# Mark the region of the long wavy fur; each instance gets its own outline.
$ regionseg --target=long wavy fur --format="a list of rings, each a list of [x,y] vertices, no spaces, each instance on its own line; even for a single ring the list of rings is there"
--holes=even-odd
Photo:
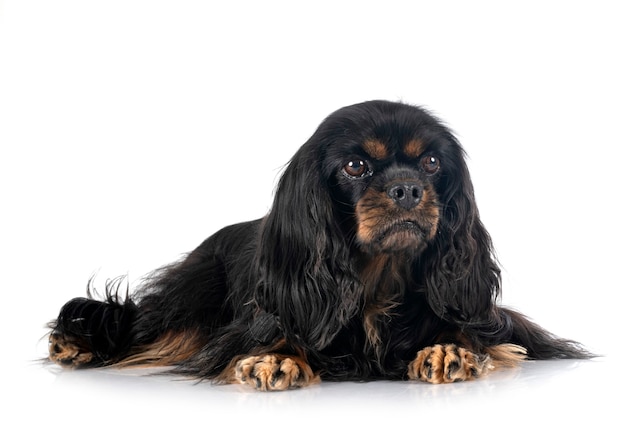
[[[255,355],[295,356],[304,359],[314,373],[327,380],[407,379],[407,367],[422,348],[441,343],[456,343],[474,351],[479,357],[498,354],[497,346],[517,345],[531,358],[589,358],[593,355],[573,341],[558,338],[519,313],[496,305],[502,281],[490,238],[479,217],[462,146],[444,125],[420,108],[398,103],[374,101],[343,108],[329,116],[293,157],[279,181],[271,211],[262,219],[229,226],[214,234],[181,261],[153,272],[130,297],[119,297],[120,281],[108,283],[102,302],[91,296],[70,300],[52,325],[51,358],[59,364],[79,367],[146,365],[168,365],[176,372],[200,378],[229,382],[242,368],[240,360]],[[347,178],[336,166],[353,157],[356,150],[363,157],[363,143],[377,138],[383,146],[370,151],[382,157],[366,159],[370,162],[381,163],[416,136],[441,163],[441,170],[429,178],[414,177],[438,202],[436,234],[412,249],[373,251],[359,234],[354,205],[374,184],[373,177]],[[394,164],[384,171],[403,178],[412,172],[408,164]],[[76,352],[93,354],[80,357]]]

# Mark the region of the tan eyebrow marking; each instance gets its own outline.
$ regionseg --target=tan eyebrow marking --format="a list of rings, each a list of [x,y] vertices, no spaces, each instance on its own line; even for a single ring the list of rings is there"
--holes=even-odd
[[[424,145],[423,140],[415,139],[410,141],[406,144],[404,148],[404,152],[408,157],[415,158],[419,157],[423,153],[424,149]]]
[[[388,151],[386,145],[378,140],[370,139],[363,142],[363,147],[366,153],[370,155],[373,159],[382,160],[388,156]]]

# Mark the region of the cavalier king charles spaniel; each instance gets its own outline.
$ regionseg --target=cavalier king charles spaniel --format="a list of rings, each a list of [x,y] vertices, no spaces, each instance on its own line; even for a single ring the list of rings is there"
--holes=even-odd
[[[63,306],[57,319],[50,324],[49,359],[65,367],[138,366],[168,366],[168,371],[220,383],[239,383],[264,391],[301,388],[322,381],[408,380],[443,383],[476,379],[497,368],[515,365],[524,359],[589,358],[593,356],[576,342],[556,337],[521,314],[497,304],[501,283],[500,272],[493,253],[491,239],[480,219],[462,147],[450,131],[432,115],[417,106],[385,101],[370,101],[339,109],[326,118],[305,144],[295,154],[280,178],[270,212],[263,218],[222,228],[180,261],[151,273],[132,294],[119,294],[121,279],[108,281],[102,300],[96,298],[90,281],[87,297],[73,299]]]

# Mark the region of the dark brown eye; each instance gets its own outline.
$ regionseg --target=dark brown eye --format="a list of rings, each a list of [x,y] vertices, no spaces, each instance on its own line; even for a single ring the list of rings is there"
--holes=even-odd
[[[367,164],[367,163],[362,160],[352,160],[347,163],[343,168],[344,172],[350,177],[357,178],[363,177],[371,173]]]
[[[422,158],[420,162],[422,168],[427,174],[432,175],[436,173],[440,168],[440,160],[436,157],[431,155],[427,155]]]

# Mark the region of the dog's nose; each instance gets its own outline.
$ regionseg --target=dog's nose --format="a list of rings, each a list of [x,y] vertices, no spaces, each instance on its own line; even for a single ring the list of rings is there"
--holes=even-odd
[[[422,196],[422,189],[420,185],[410,181],[405,181],[401,182],[395,182],[387,191],[388,196],[399,206],[407,210],[411,209],[418,205]]]

